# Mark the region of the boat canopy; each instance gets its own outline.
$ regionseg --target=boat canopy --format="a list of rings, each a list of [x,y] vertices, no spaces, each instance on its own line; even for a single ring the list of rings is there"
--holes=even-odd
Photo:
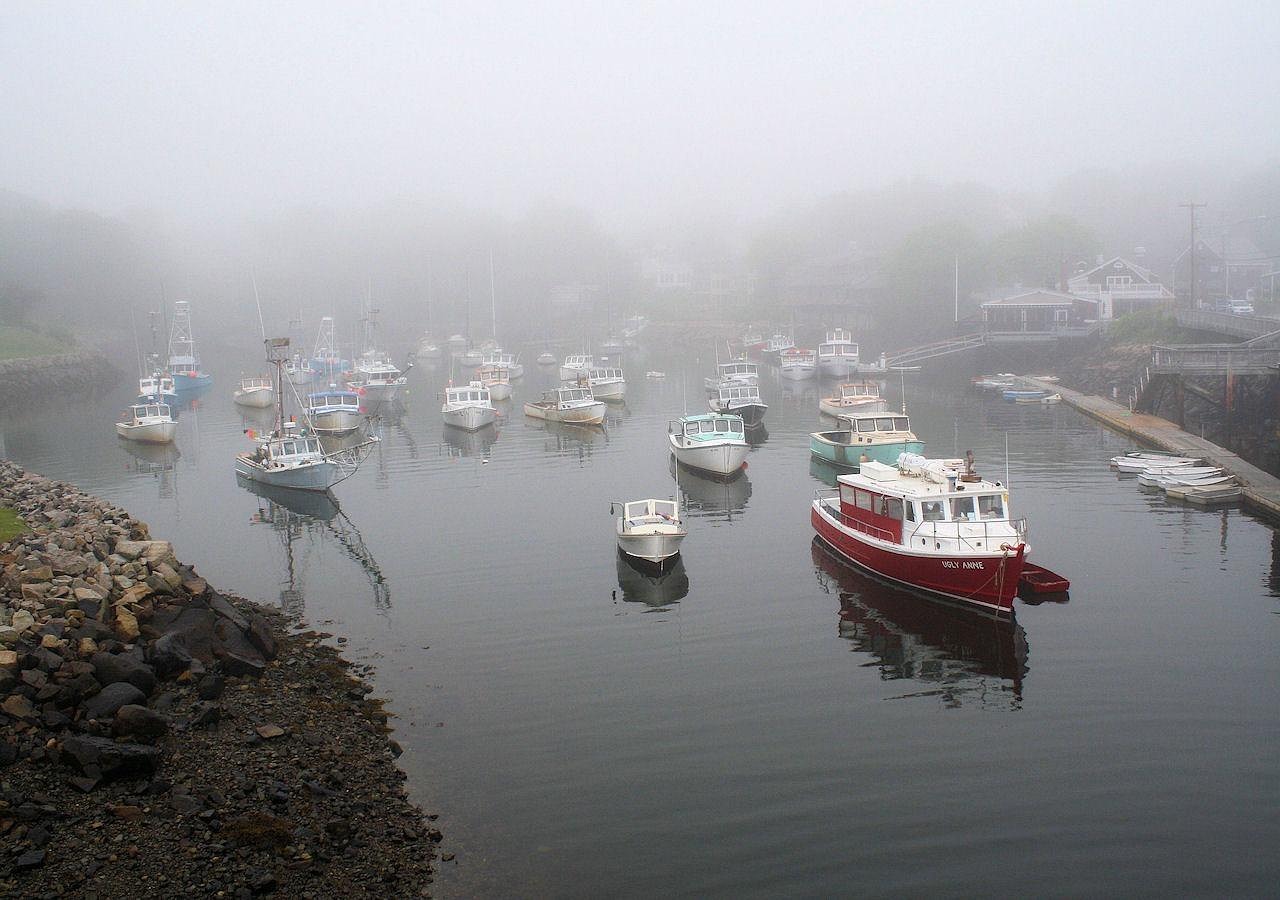
[[[677,502],[666,500],[647,499],[647,500],[634,501],[626,503],[624,511],[626,520],[637,520],[649,517],[660,517],[667,520],[679,521]]]
[[[744,433],[744,423],[740,416],[732,415],[725,415],[709,414],[681,418],[678,422],[672,423],[671,431],[682,431],[686,437],[703,436],[736,436],[740,438]]]
[[[557,400],[560,404],[588,401],[593,401],[594,397],[590,389],[581,387],[563,387],[556,390]]]
[[[741,361],[735,361],[731,362],[723,363],[718,364],[718,372],[721,378],[748,375],[758,375],[758,367],[756,363]]]
[[[753,401],[757,403],[760,399],[759,386],[725,383],[718,386],[719,398],[722,402],[734,402]]]
[[[488,388],[476,383],[462,387],[446,388],[446,403],[490,403],[490,393]]]
[[[844,414],[838,418],[848,423],[850,431],[861,433],[887,432],[891,433],[904,432],[910,432],[909,416],[903,415],[867,414],[855,414]]]
[[[588,370],[588,376],[591,381],[620,380],[624,378],[622,368],[615,368],[607,367],[605,368],[592,368]]]
[[[880,397],[880,392],[878,384],[871,382],[855,382],[853,383],[845,383],[840,385],[840,393],[841,399],[852,399],[866,397]]]
[[[337,407],[358,409],[360,404],[360,395],[353,391],[324,391],[308,394],[307,399],[307,404],[310,409],[332,408]]]
[[[168,404],[158,403],[150,403],[146,404],[137,404],[130,407],[132,417],[135,419],[152,418],[158,417],[167,418],[171,418],[171,409]]]

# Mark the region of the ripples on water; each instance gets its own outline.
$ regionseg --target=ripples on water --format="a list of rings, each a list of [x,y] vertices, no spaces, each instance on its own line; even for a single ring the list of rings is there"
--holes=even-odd
[[[1034,558],[1073,579],[1069,603],[1017,604],[1015,623],[1001,624],[916,598],[842,565],[812,541],[807,503],[835,475],[807,458],[821,386],[763,378],[768,430],[755,435],[746,473],[723,483],[672,466],[666,448],[667,420],[706,403],[699,388],[708,362],[628,358],[629,396],[600,430],[525,420],[519,404],[554,378],[531,365],[498,425],[472,435],[443,428],[437,408],[447,372],[416,367],[403,411],[381,423],[383,442],[333,503],[237,485],[230,459],[272,416],[236,410],[228,396],[238,368],[229,365],[209,394],[181,414],[177,448],[145,449],[116,440],[110,423],[131,392],[124,385],[107,403],[69,403],[3,421],[5,454],[35,470],[71,481],[129,507],[220,587],[279,604],[318,626],[351,636],[350,651],[378,666],[379,689],[390,695],[415,793],[440,819],[458,865],[444,864],[436,891],[446,896],[759,895],[1050,893],[1265,893],[1275,888],[1280,784],[1274,765],[1280,703],[1276,543],[1272,530],[1235,510],[1208,512],[1172,505],[1112,473],[1104,462],[1128,444],[1065,407],[1029,408],[971,394],[938,375],[907,380],[910,415],[933,456],[974,450],[984,474],[1004,478],[1006,434],[1014,507],[1031,518]],[[609,501],[670,494],[679,487],[691,526],[681,564],[661,580],[635,571],[615,551]],[[651,367],[670,373],[663,382],[639,377]]]

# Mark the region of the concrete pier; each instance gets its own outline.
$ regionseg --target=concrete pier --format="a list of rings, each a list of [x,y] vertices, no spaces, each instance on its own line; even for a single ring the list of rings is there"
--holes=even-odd
[[[1208,463],[1236,476],[1242,488],[1244,506],[1280,523],[1280,479],[1247,462],[1236,454],[1203,438],[1185,431],[1168,421],[1156,416],[1134,412],[1110,399],[1081,393],[1056,384],[1025,377],[1023,382],[1036,388],[1061,394],[1063,401],[1114,430],[1154,447],[1204,459]]]

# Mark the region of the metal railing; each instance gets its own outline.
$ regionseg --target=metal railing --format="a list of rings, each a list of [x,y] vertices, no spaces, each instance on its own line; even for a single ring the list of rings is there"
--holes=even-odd
[[[917,536],[927,541],[932,540],[935,546],[941,542],[954,542],[958,548],[974,551],[988,552],[1000,549],[1000,544],[1009,543],[1010,535],[1006,532],[1012,528],[1019,543],[1026,542],[1029,531],[1029,522],[1024,516],[1013,519],[962,521],[932,521],[920,523],[911,533],[905,543],[909,545]],[[993,536],[999,543],[992,547],[992,528],[997,526],[1002,529]]]
[[[1203,344],[1199,345],[1152,345],[1151,367],[1160,370],[1241,371],[1246,369],[1265,370],[1280,365],[1280,348],[1253,347],[1234,344]]]

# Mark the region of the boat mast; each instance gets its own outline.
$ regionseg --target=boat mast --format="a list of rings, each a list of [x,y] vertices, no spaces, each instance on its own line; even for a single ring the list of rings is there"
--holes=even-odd
[[[277,410],[275,428],[275,435],[283,435],[284,412],[283,367],[288,358],[290,341],[288,337],[264,339],[267,360],[276,367],[276,402]]]
[[[488,260],[491,301],[491,323],[493,340],[497,344],[496,317],[496,298],[494,278],[494,266],[492,249],[489,249]]]

